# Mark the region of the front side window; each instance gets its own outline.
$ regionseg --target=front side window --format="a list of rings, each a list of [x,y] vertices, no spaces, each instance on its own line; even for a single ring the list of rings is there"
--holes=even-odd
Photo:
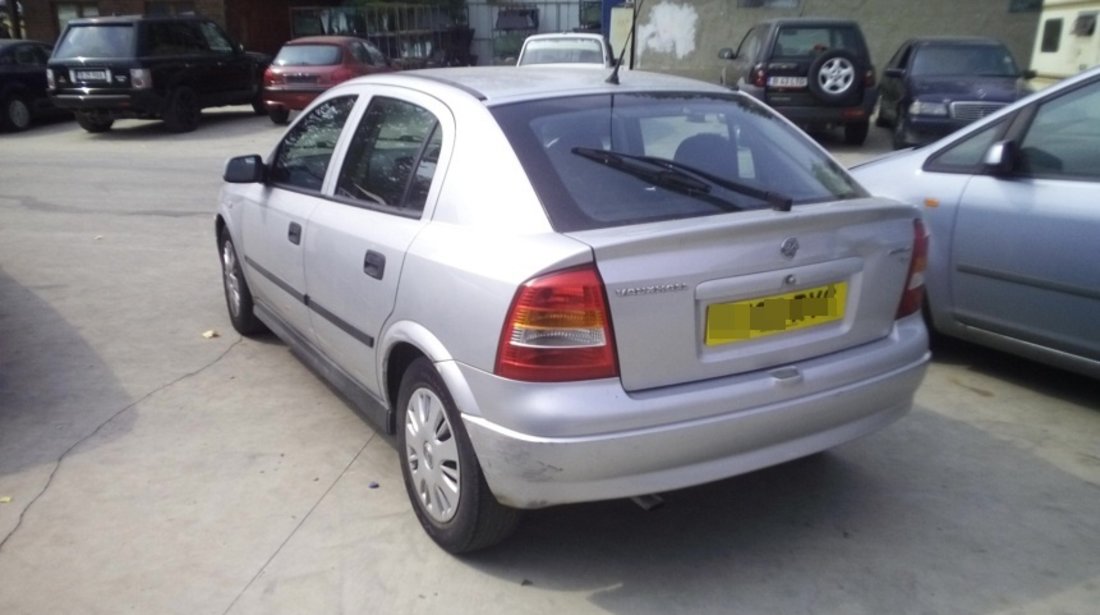
[[[494,108],[493,113],[511,142],[556,231],[563,232],[717,214],[737,211],[855,198],[867,195],[834,160],[760,104],[737,95],[682,93],[646,93],[584,96],[510,104]]]
[[[344,96],[327,101],[316,107],[294,125],[283,139],[270,166],[270,181],[275,184],[309,192],[320,191],[339,137],[356,100],[355,96]]]
[[[129,24],[101,24],[77,26],[68,29],[56,48],[55,57],[59,59],[82,57],[101,59],[126,58],[134,56],[135,28]]]
[[[353,138],[337,184],[337,196],[359,204],[395,209],[408,213],[418,213],[423,210],[440,151],[442,135],[436,117],[425,109],[407,102],[390,98],[378,97],[372,100]]]
[[[929,159],[927,167],[930,171],[962,173],[973,173],[978,171],[986,154],[995,141],[1003,134],[1007,120],[1002,120],[983,129],[957,142]]]
[[[764,29],[760,28],[754,28],[745,37],[739,47],[737,53],[738,58],[742,58],[746,60],[754,60],[759,52]]]
[[[200,25],[200,29],[205,41],[205,46],[214,53],[225,54],[233,53],[234,49],[232,44],[226,36],[217,25],[212,22],[204,22]]]
[[[1021,172],[1029,175],[1094,181],[1100,178],[1100,82],[1094,82],[1081,88],[1043,103],[1039,108],[1020,145]]]

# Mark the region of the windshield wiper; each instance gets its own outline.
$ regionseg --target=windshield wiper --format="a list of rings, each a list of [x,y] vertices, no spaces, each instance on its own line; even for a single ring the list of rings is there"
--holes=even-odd
[[[794,199],[784,194],[764,190],[739,182],[720,177],[688,165],[660,157],[637,155],[591,148],[575,147],[571,152],[631,174],[661,186],[695,196],[700,194],[710,196],[707,201],[716,200],[738,211],[745,208],[709,194],[713,185],[766,202],[776,211],[790,211]],[[628,161],[639,162],[657,167],[663,171],[631,165]],[[670,184],[690,185],[697,194]],[[669,186],[661,182],[670,182]]]

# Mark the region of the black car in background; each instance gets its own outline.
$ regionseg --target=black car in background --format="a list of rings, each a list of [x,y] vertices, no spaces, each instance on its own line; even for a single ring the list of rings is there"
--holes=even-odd
[[[52,104],[47,93],[46,64],[52,50],[48,44],[26,40],[6,40],[0,40],[0,130],[13,132],[26,130],[35,118],[61,113]]]
[[[731,61],[723,70],[721,82],[763,101],[780,113],[803,127],[813,129],[843,126],[846,143],[853,145],[863,144],[868,132],[869,122],[878,93],[875,72],[862,31],[857,22],[849,20],[809,18],[785,18],[764,21],[751,28],[736,50],[725,48],[719,51],[719,58]]]
[[[198,127],[202,109],[228,105],[252,104],[257,114],[265,113],[262,97],[262,75],[271,58],[260,54],[247,53],[213,21],[197,16],[173,16],[157,17],[128,16],[79,19],[70,22],[58,41],[48,65],[51,98],[58,107],[75,111],[78,123],[88,132],[102,132],[110,129],[114,121],[121,118],[162,119],[170,132],[189,132]]]
[[[929,143],[1000,109],[1032,91],[1024,81],[1035,73],[1020,70],[1009,49],[1000,41],[992,38],[974,37],[954,38],[936,37],[912,39],[903,43],[885,68],[881,82],[879,106],[876,124],[883,127],[893,127],[893,144],[895,149]]]

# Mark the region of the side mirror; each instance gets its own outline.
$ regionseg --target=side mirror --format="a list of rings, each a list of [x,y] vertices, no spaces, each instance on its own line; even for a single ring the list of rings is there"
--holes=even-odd
[[[1021,74],[1021,78],[1025,80],[1029,80],[1034,79],[1037,75],[1037,71],[1033,69],[1026,69]]]
[[[991,145],[984,157],[982,163],[984,170],[996,176],[1006,176],[1010,175],[1014,172],[1018,156],[1018,149],[1017,144],[1013,141],[1000,141]]]
[[[243,184],[252,183],[260,183],[264,182],[266,174],[266,169],[262,159],[259,155],[249,155],[231,158],[227,161],[223,177],[224,181],[231,183],[239,183]]]
[[[722,48],[718,53],[718,58],[725,60],[734,60],[737,56],[736,52],[730,48]]]
[[[885,69],[884,76],[894,78],[903,78],[905,74],[905,70],[901,68],[894,67]]]

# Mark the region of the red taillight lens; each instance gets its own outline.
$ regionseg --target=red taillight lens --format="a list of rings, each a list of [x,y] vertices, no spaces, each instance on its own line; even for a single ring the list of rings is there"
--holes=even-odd
[[[765,87],[767,78],[764,64],[762,63],[756,65],[751,69],[749,77],[751,82],[757,87]]]
[[[914,223],[914,239],[912,257],[906,281],[897,312],[896,318],[901,318],[917,312],[921,309],[924,293],[924,275],[927,267],[928,245],[928,235],[921,220],[917,219]]]
[[[593,264],[552,273],[532,279],[519,288],[507,316],[500,339],[495,369],[497,375],[510,379],[538,382],[556,382],[614,377],[619,375],[614,341],[603,283]]]
[[[264,72],[264,84],[270,86],[284,84],[285,80],[283,75],[275,72],[269,69]]]

